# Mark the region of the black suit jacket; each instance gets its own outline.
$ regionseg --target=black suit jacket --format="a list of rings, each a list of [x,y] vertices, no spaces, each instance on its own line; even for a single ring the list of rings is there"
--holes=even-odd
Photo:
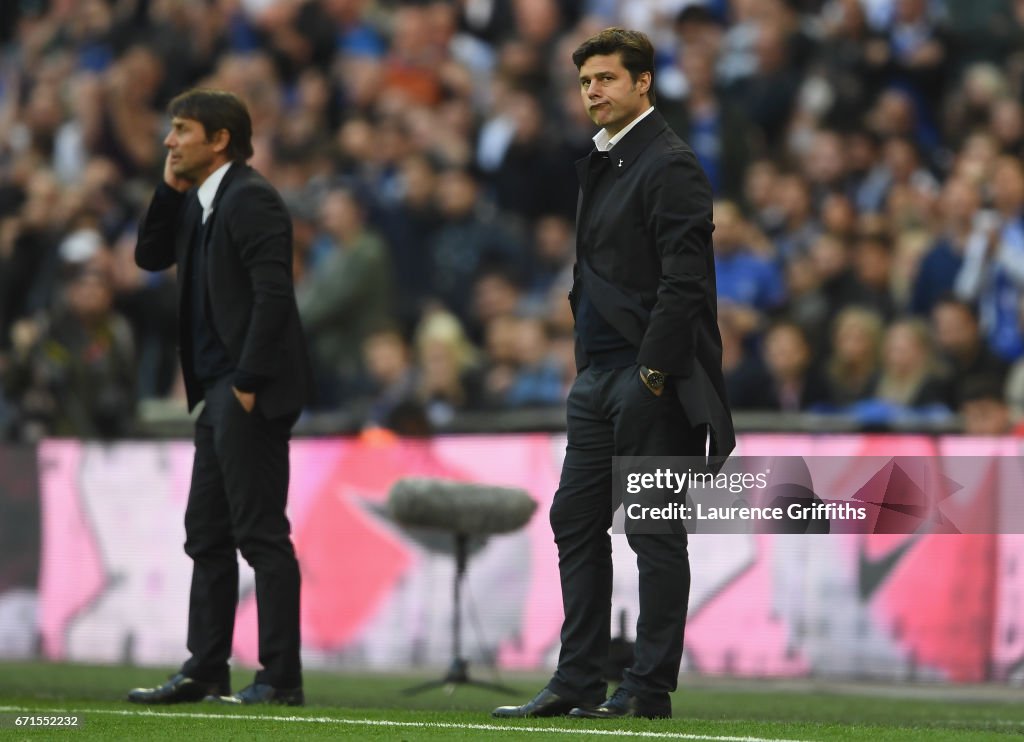
[[[596,151],[576,163],[581,186],[577,212],[577,259],[570,301],[574,308],[580,280],[601,316],[638,350],[638,363],[668,374],[691,425],[711,426],[711,456],[724,457],[735,447],[735,436],[721,366],[722,346],[717,321],[717,294],[712,239],[712,196],[710,186],[691,149],[669,127],[656,109],[641,121],[610,151],[607,166],[597,164],[603,154]],[[589,361],[577,340],[577,369],[583,369]]]
[[[309,361],[295,299],[292,277],[292,224],[287,209],[275,189],[253,168],[237,162],[228,169],[219,187],[206,223],[208,308],[211,324],[237,370],[265,379],[256,395],[256,406],[268,419],[300,412],[312,388]],[[185,320],[190,304],[188,269],[202,212],[195,189],[180,193],[163,183],[158,186],[140,228],[135,258],[140,267],[154,272],[178,265],[179,334],[180,352],[190,411],[204,397],[204,390],[193,368],[192,329]]]

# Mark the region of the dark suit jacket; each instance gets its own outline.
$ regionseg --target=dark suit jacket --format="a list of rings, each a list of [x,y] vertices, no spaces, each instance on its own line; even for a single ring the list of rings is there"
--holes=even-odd
[[[207,244],[207,278],[210,322],[237,370],[265,379],[256,394],[256,406],[268,419],[300,412],[312,387],[308,355],[296,305],[292,277],[292,227],[288,211],[274,188],[251,167],[236,163],[229,168],[219,187],[205,229]],[[158,186],[141,226],[134,259],[141,268],[154,272],[178,265],[179,339],[182,365],[190,410],[203,399],[204,391],[193,367],[192,329],[185,320],[190,305],[188,269],[202,212],[195,188],[181,194],[163,183]]]
[[[673,133],[656,109],[638,123],[610,152],[609,172],[594,176],[601,153],[595,151],[576,163],[581,186],[577,215],[577,259],[574,288],[569,298],[574,310],[580,280],[601,316],[638,350],[638,363],[668,373],[691,425],[710,425],[712,456],[727,456],[736,443],[721,368],[722,346],[717,321],[717,296],[712,238],[712,192],[692,150]],[[577,341],[577,369],[582,369],[589,361]]]

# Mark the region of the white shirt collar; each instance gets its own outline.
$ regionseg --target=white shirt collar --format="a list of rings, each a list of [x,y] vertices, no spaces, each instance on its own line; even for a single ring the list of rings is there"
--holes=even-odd
[[[221,166],[207,177],[207,178],[198,188],[197,195],[200,203],[203,208],[202,221],[204,225],[212,211],[212,204],[221,183],[228,170],[233,163],[230,161]]]
[[[634,127],[654,110],[654,106],[651,106],[643,113],[638,116],[614,136],[610,138],[603,128],[592,138],[598,151],[609,151]]]

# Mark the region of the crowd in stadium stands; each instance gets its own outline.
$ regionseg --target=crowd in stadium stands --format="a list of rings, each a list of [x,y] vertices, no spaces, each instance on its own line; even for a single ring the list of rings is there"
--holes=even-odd
[[[145,273],[133,265],[137,221],[161,175],[167,100],[197,83],[232,90],[247,100],[254,122],[255,166],[281,190],[294,218],[297,297],[316,365],[319,410],[350,410],[365,422],[409,431],[439,429],[461,411],[561,405],[574,373],[569,305],[577,182],[573,163],[593,146],[570,53],[581,39],[608,25],[621,25],[649,32],[658,51],[657,107],[695,151],[716,192],[716,254],[724,361],[734,410],[842,412],[871,427],[962,416],[966,432],[1010,433],[1024,416],[1024,6],[1020,0],[379,0],[22,0],[0,3],[0,415],[7,437],[32,440],[47,433],[106,438],[132,432],[138,400],[178,396],[174,275]]]

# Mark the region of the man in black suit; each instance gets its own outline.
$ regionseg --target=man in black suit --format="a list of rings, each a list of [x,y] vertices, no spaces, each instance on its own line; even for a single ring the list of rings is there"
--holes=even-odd
[[[645,34],[611,27],[584,42],[574,53],[585,110],[601,129],[594,138],[596,149],[576,164],[581,186],[577,215],[577,259],[570,301],[576,321],[577,378],[568,397],[568,442],[560,482],[549,517],[558,548],[564,613],[558,667],[548,685],[526,705],[495,708],[497,717],[574,716],[600,718],[669,716],[680,665],[690,581],[686,534],[678,520],[664,533],[626,533],[638,561],[640,610],[636,628],[635,658],[618,690],[607,700],[602,670],[609,648],[612,572],[610,528],[613,514],[612,456],[710,456],[719,463],[734,447],[734,433],[724,390],[712,244],[712,194],[693,151],[676,136],[653,106],[653,49]]]
[[[187,645],[191,655],[177,674],[161,687],[131,690],[129,701],[147,704],[199,701],[209,695],[231,703],[303,704],[300,658],[299,607],[300,578],[285,510],[288,489],[290,433],[311,388],[308,358],[293,291],[291,218],[276,190],[245,162],[252,156],[250,116],[243,102],[231,93],[195,88],[170,102],[171,129],[164,142],[168,150],[163,177],[140,227],[135,262],[144,269],[155,271],[178,266],[181,359],[190,411],[202,400],[206,403],[196,423],[193,472],[185,518],[186,552],[193,560]],[[230,696],[229,667],[238,591],[237,549],[255,571],[261,669],[250,686]]]

